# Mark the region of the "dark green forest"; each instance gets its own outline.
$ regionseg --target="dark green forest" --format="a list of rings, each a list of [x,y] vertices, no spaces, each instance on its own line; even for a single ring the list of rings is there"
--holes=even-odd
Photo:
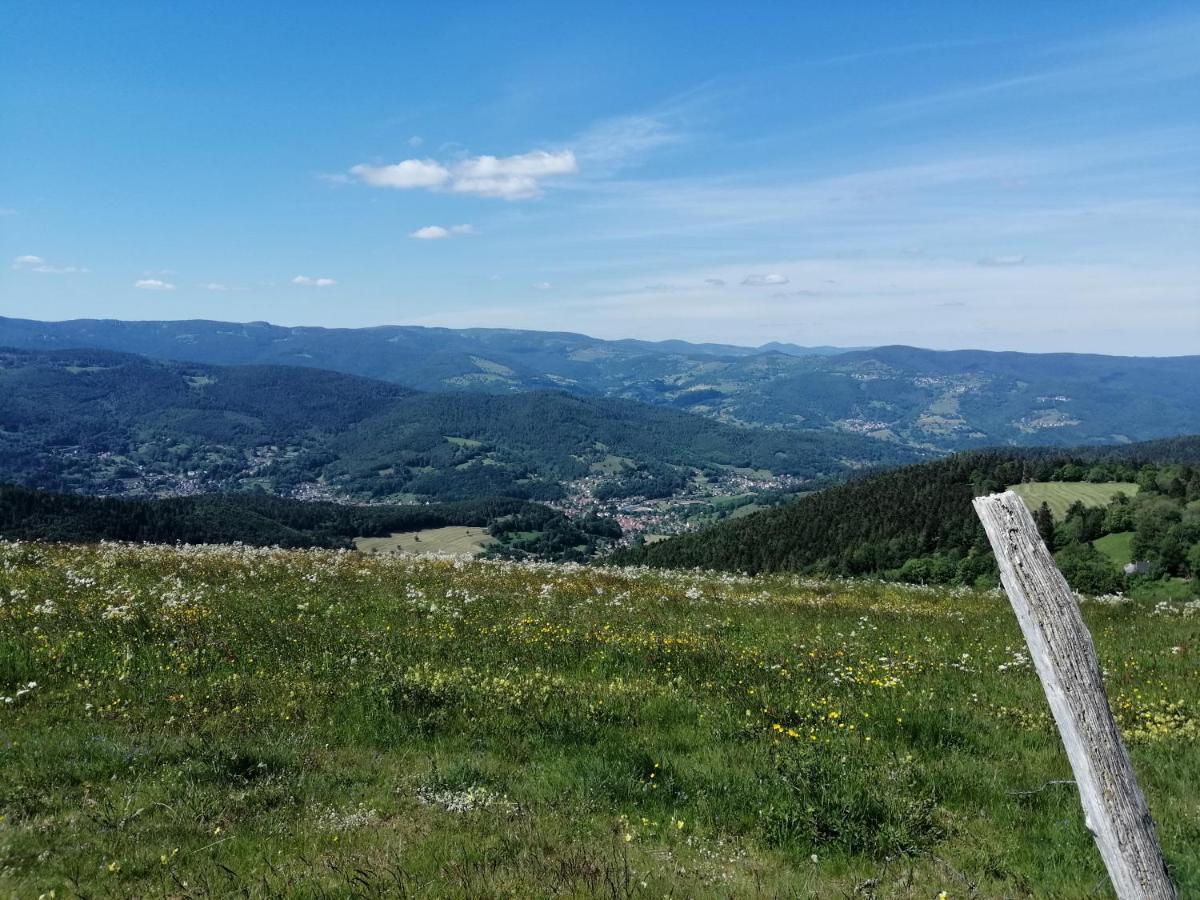
[[[1126,583],[1119,569],[1097,551],[1091,542],[1106,535],[1131,532],[1134,557],[1150,564],[1145,579],[1200,578],[1200,439],[1195,436],[1126,447],[1099,448],[1066,455],[1052,451],[1008,451],[968,452],[940,460],[868,476],[803,497],[793,503],[659,543],[636,547],[618,554],[618,561],[662,567],[706,568],[754,573],[783,571],[842,576],[879,576],[912,582],[974,584],[995,580],[995,561],[970,503],[973,497],[1025,481],[1135,482],[1140,489],[1134,497],[1117,496],[1107,508],[1086,508],[1076,503],[1058,523],[1043,509],[1035,514],[1068,579],[1078,589],[1096,593],[1120,590]]]
[[[265,495],[205,495],[144,500],[60,494],[0,484],[0,537],[12,540],[44,540],[74,542],[109,540],[161,543],[243,543],[262,546],[350,548],[353,537],[374,536],[453,525],[488,526],[515,521],[530,529],[543,529],[561,515],[545,507],[518,500],[505,499],[409,506],[362,506],[294,501]],[[503,534],[509,524],[499,524],[498,533]]]

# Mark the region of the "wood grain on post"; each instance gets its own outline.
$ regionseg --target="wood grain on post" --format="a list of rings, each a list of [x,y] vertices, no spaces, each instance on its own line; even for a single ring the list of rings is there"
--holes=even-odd
[[[1154,823],[1109,706],[1094,646],[1073,594],[1040,537],[1031,514],[1017,493],[1009,491],[975,499],[973,503],[994,551],[1004,586],[1023,632],[1075,776],[1085,814],[1085,824],[1093,834],[1118,897],[1172,900],[1177,897],[1156,837]]]

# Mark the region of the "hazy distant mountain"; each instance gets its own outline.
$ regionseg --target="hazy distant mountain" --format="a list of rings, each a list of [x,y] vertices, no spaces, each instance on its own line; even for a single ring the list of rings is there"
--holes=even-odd
[[[906,346],[843,351],[775,343],[756,348],[674,341],[601,340],[578,334],[497,329],[451,329],[402,326],[359,329],[288,328],[265,323],[76,321],[52,323],[0,318],[0,346],[41,349],[91,347],[211,364],[270,364],[311,367],[381,379],[423,391],[503,394],[552,389],[580,395],[631,399],[736,423],[865,435],[908,446],[945,450],[995,445],[1068,445],[1142,440],[1200,431],[1200,356],[1157,358],[923,350]]]
[[[202,320],[149,322],[94,320],[43,322],[0,317],[0,346],[33,349],[94,347],[161,358],[220,364],[277,364],[313,367],[384,379],[422,390],[471,389],[499,392],[545,388],[616,394],[630,376],[640,380],[662,378],[707,364],[713,358],[739,358],[761,354],[762,349],[718,344],[694,344],[683,341],[602,340],[575,333],[526,331],[511,329],[454,329],[402,325],[353,329],[278,326],[263,322],[229,323]],[[777,345],[788,355],[801,356],[809,352],[796,345]],[[813,355],[841,352],[834,348],[814,348]]]

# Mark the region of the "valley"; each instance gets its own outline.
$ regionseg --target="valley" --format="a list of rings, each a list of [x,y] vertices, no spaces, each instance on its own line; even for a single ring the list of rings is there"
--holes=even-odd
[[[276,366],[213,366],[159,361],[105,350],[0,351],[0,481],[57,491],[124,497],[198,496],[213,493],[263,493],[305,501],[392,505],[454,502],[502,496],[547,503],[574,518],[591,515],[618,516],[630,533],[685,531],[737,498],[791,494],[863,468],[914,460],[923,453],[861,436],[745,427],[632,401],[540,391],[508,395],[415,392],[388,382],[313,369]]]

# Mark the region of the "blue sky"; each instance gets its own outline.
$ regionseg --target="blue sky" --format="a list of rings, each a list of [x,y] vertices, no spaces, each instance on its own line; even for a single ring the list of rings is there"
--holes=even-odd
[[[0,11],[0,284],[0,313],[22,317],[207,318],[339,326],[426,324],[575,330],[606,337],[852,345],[883,344],[1149,354],[1200,353],[1200,12],[1195,4],[1112,3],[900,4],[563,4],[61,3],[16,0]]]

